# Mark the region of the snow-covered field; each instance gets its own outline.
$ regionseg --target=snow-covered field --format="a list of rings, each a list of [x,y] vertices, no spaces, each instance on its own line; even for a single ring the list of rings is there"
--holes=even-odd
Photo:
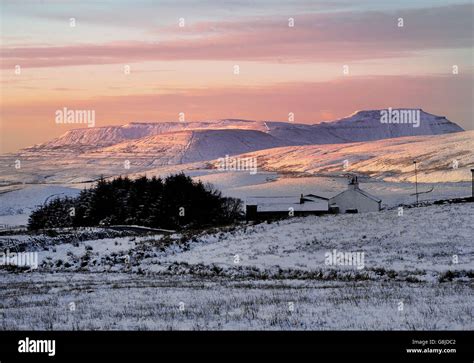
[[[398,216],[398,210],[388,210],[376,213],[316,216],[250,225],[245,224],[212,231],[189,231],[169,236],[153,236],[131,237],[103,236],[99,239],[94,239],[89,235],[73,231],[57,237],[18,235],[0,236],[0,246],[4,248],[22,243],[21,249],[39,251],[39,271],[63,272],[82,271],[86,270],[92,272],[127,271],[148,274],[196,274],[206,276],[298,278],[396,280],[438,282],[449,271],[456,274],[456,279],[465,280],[474,268],[474,248],[472,241],[474,204],[468,203],[404,209],[403,216]],[[345,252],[364,252],[364,267],[359,269],[354,266],[326,266],[325,254],[334,250]]]
[[[197,279],[186,277],[140,277],[121,274],[22,274],[0,281],[0,306],[2,310],[0,329],[9,330],[217,330],[328,330],[351,329],[364,330],[418,330],[473,329],[473,307],[472,288],[460,283],[440,284],[385,282],[336,282],[285,280],[239,281],[224,279]],[[403,310],[398,310],[402,302]]]
[[[17,273],[3,271],[0,289],[3,329],[473,329],[474,297],[472,280],[474,276],[474,247],[472,243],[474,207],[471,203],[405,209],[401,217],[396,209],[364,214],[297,218],[278,222],[235,226],[212,231],[190,231],[168,236],[116,237],[84,238],[86,231],[68,231],[68,243],[61,243],[61,237],[4,235],[0,237],[2,247],[21,245],[25,251],[39,250],[39,268],[33,272]],[[334,252],[363,252],[362,265],[327,265],[326,253]],[[75,312],[69,309],[71,301],[75,303]]]
[[[74,196],[78,194],[81,190],[73,187],[56,185],[24,185],[20,184],[7,187],[0,188],[0,229],[4,226],[9,226],[26,225],[31,212],[39,206],[44,204],[48,199],[56,197]]]

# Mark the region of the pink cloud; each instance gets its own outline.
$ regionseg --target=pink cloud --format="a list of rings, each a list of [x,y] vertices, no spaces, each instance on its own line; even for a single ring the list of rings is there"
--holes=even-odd
[[[235,61],[246,60],[274,62],[347,62],[367,59],[408,56],[425,49],[447,49],[472,47],[472,4],[468,4],[425,9],[407,10],[391,14],[375,12],[353,13],[311,14],[295,16],[295,27],[289,29],[286,18],[254,19],[230,22],[208,22],[192,24],[185,28],[161,28],[154,31],[167,34],[168,40],[154,43],[141,41],[127,42],[113,42],[105,44],[87,44],[55,47],[47,46],[13,47],[3,48],[0,54],[3,59],[2,68],[11,68],[18,64],[28,67],[49,67],[78,65],[126,63],[159,60],[228,60]],[[405,24],[403,28],[397,28],[397,17],[403,17]]]

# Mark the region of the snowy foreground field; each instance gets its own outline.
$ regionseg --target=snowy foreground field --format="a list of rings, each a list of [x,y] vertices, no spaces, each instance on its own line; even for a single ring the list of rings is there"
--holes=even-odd
[[[122,274],[68,274],[16,276],[1,283],[2,329],[81,330],[155,330],[262,329],[269,330],[310,329],[314,330],[335,329],[415,330],[473,329],[473,305],[472,288],[462,282],[437,284],[428,283],[315,281],[287,280],[244,280],[179,277],[141,277]],[[399,301],[404,301],[404,311],[398,311]],[[75,303],[75,311],[70,310],[71,303]]]
[[[474,215],[474,204],[467,203],[406,209],[399,216],[397,209],[376,213],[298,218],[278,222],[236,226],[208,232],[195,231],[165,236],[125,236],[99,230],[65,231],[54,237],[42,235],[0,235],[1,250],[17,248],[23,251],[38,250],[38,269],[34,271],[5,268],[0,273],[0,329],[311,329],[473,329],[474,303],[474,253],[472,220]],[[334,252],[360,252],[364,255],[357,265],[327,264],[327,254]]]

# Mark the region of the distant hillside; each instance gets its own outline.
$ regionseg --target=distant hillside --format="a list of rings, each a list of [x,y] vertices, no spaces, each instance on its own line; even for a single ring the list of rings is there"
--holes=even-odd
[[[136,140],[124,142],[86,154],[88,158],[113,156],[117,158],[122,155],[126,158],[135,157],[153,158],[155,165],[181,164],[190,162],[210,160],[224,156],[283,146],[287,146],[289,144],[261,131],[236,129],[206,130],[202,129],[165,133],[141,138]]]
[[[390,181],[414,181],[414,171],[413,160],[418,160],[418,182],[447,182],[470,181],[471,175],[470,168],[474,168],[474,131],[466,131],[454,134],[422,137],[411,137],[345,144],[290,146],[244,154],[239,157],[257,157],[258,171],[297,172],[315,174],[342,174],[346,172],[355,172]],[[347,168],[344,168],[344,160],[347,160]],[[456,160],[458,167],[453,167]],[[217,161],[210,164],[217,166]]]
[[[410,179],[411,159],[415,156],[434,164],[430,174],[439,176],[439,181],[469,180],[469,176],[460,170],[445,172],[445,166],[458,157],[461,166],[472,161],[472,132],[462,132],[461,128],[445,118],[429,114],[420,110],[419,128],[409,124],[389,124],[380,122],[380,111],[360,111],[342,120],[312,125],[277,122],[253,121],[229,119],[203,122],[131,123],[125,125],[72,130],[46,143],[22,150],[15,154],[0,155],[0,185],[21,182],[82,182],[96,179],[102,175],[109,176],[139,173],[158,168],[173,167],[175,172],[188,167],[183,164],[210,161],[227,156],[252,153],[259,156],[259,166],[273,170],[330,173],[340,169],[343,159],[350,159],[350,169],[383,178]],[[21,169],[15,168],[15,160],[22,160]]]
[[[188,130],[215,130],[228,129],[247,130],[266,131],[264,122],[240,120],[218,120],[214,121],[192,122],[133,122],[125,125],[75,129],[67,132],[61,136],[50,141],[26,149],[32,151],[42,151],[62,149],[74,149],[91,150],[114,145],[128,141],[156,135],[166,134]]]
[[[279,140],[273,142],[288,145],[330,144],[360,141],[368,141],[407,136],[428,135],[436,135],[464,131],[461,127],[443,117],[430,114],[420,110],[420,120],[419,127],[415,127],[411,124],[382,123],[380,110],[372,110],[370,111],[359,111],[348,117],[338,120],[313,125],[270,121],[255,121],[228,119],[198,122],[131,123],[121,126],[113,126],[90,128],[83,128],[69,131],[63,135],[48,142],[26,149],[33,152],[49,152],[61,149],[77,152],[93,150],[156,135],[168,134],[170,139],[181,139],[169,133],[193,130],[250,130],[264,132]],[[259,149],[267,148],[267,144],[263,143]],[[227,132],[225,137],[230,137]],[[242,152],[237,150],[233,153]]]

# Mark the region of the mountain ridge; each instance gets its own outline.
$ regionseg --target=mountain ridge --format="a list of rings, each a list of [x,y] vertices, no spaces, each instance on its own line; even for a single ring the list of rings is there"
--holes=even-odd
[[[369,141],[406,136],[433,135],[464,131],[457,124],[444,117],[431,114],[419,109],[408,109],[420,111],[419,127],[414,127],[410,124],[385,124],[380,121],[380,110],[366,110],[358,111],[346,117],[328,122],[312,124],[305,124],[289,122],[244,120],[240,119],[226,119],[186,122],[131,122],[124,125],[74,129],[50,141],[24,149],[33,151],[75,148],[86,150],[92,150],[110,146],[129,141],[138,140],[145,137],[161,134],[168,134],[188,130],[219,130],[223,129],[260,131],[270,135],[284,143],[292,145],[347,143],[361,141]]]
[[[217,172],[219,158],[225,157],[226,153],[235,158],[244,158],[255,157],[257,168],[257,179],[269,172],[303,176],[326,175],[342,175],[348,172],[366,175],[372,178],[396,182],[403,181],[414,182],[413,160],[418,160],[418,182],[469,182],[469,191],[471,177],[470,168],[474,168],[474,130],[441,135],[403,137],[374,141],[334,144],[277,146],[261,150],[249,151],[255,146],[245,145],[246,151],[239,153],[237,148],[225,149],[213,145],[213,140],[222,140],[220,133],[225,131],[213,130],[210,135],[209,131],[172,133],[182,137],[180,144],[173,142],[171,146],[165,145],[169,140],[164,140],[164,144],[147,143],[147,147],[163,147],[159,151],[149,152],[139,147],[139,152],[131,152],[125,148],[126,143],[119,146],[124,150],[116,151],[112,148],[107,153],[103,149],[79,154],[66,154],[59,150],[48,153],[42,152],[0,156],[1,185],[24,183],[78,183],[96,180],[101,176],[110,177],[121,175],[139,176],[144,175],[166,175],[183,171],[190,173],[204,174]],[[261,143],[261,136],[267,136],[269,140],[274,140],[273,136],[260,132],[246,130],[256,135],[255,143]],[[22,160],[21,169],[15,169],[15,160]],[[211,143],[211,148],[208,143],[202,147],[201,140]],[[216,139],[207,137],[217,132]],[[249,138],[244,137],[240,140],[245,144]],[[224,130],[235,134],[234,130]],[[343,167],[347,159],[347,168]],[[206,150],[211,153],[202,154]],[[192,142],[197,133],[198,137]]]
[[[336,122],[309,125],[293,123],[231,119],[198,122],[140,123],[133,122],[123,125],[71,130],[60,137],[43,144],[22,150],[15,154],[5,154],[1,159],[2,183],[57,181],[77,182],[96,179],[101,175],[112,176],[165,168],[178,170],[194,163],[204,164],[226,156],[252,155],[258,152],[260,166],[271,165],[283,171],[300,172],[331,173],[335,165],[339,169],[342,161],[348,157],[342,155],[336,150],[354,151],[360,171],[377,176],[382,170],[385,178],[390,177],[390,170],[384,171],[391,156],[381,149],[399,143],[410,150],[412,141],[409,137],[418,138],[416,142],[431,137],[460,133],[459,139],[465,139],[463,135],[473,135],[441,116],[432,115],[420,110],[420,128],[409,124],[387,124],[380,121],[379,110],[360,111]],[[464,141],[455,154],[443,152],[446,157],[457,158],[463,163],[471,161],[463,159],[463,154],[470,155],[469,149],[472,145]],[[446,177],[441,169],[440,179],[465,180],[468,176],[463,174],[455,178],[452,171]],[[446,142],[443,138],[435,138],[430,141],[441,149]],[[394,165],[412,165],[412,160],[396,160]],[[373,161],[363,167],[358,154]],[[384,155],[379,165],[373,163],[377,154]],[[14,169],[15,160],[22,160],[21,169]],[[432,158],[421,149],[417,152],[425,158]],[[427,143],[432,153],[436,153],[437,149]],[[283,156],[279,154],[285,147],[288,152]],[[308,152],[311,148],[322,150],[319,152]],[[360,149],[355,148],[354,144],[360,143]],[[449,147],[455,147],[455,143],[450,142]],[[370,145],[378,145],[373,150]],[[270,161],[266,155],[275,159]],[[443,159],[445,164],[450,162]]]

